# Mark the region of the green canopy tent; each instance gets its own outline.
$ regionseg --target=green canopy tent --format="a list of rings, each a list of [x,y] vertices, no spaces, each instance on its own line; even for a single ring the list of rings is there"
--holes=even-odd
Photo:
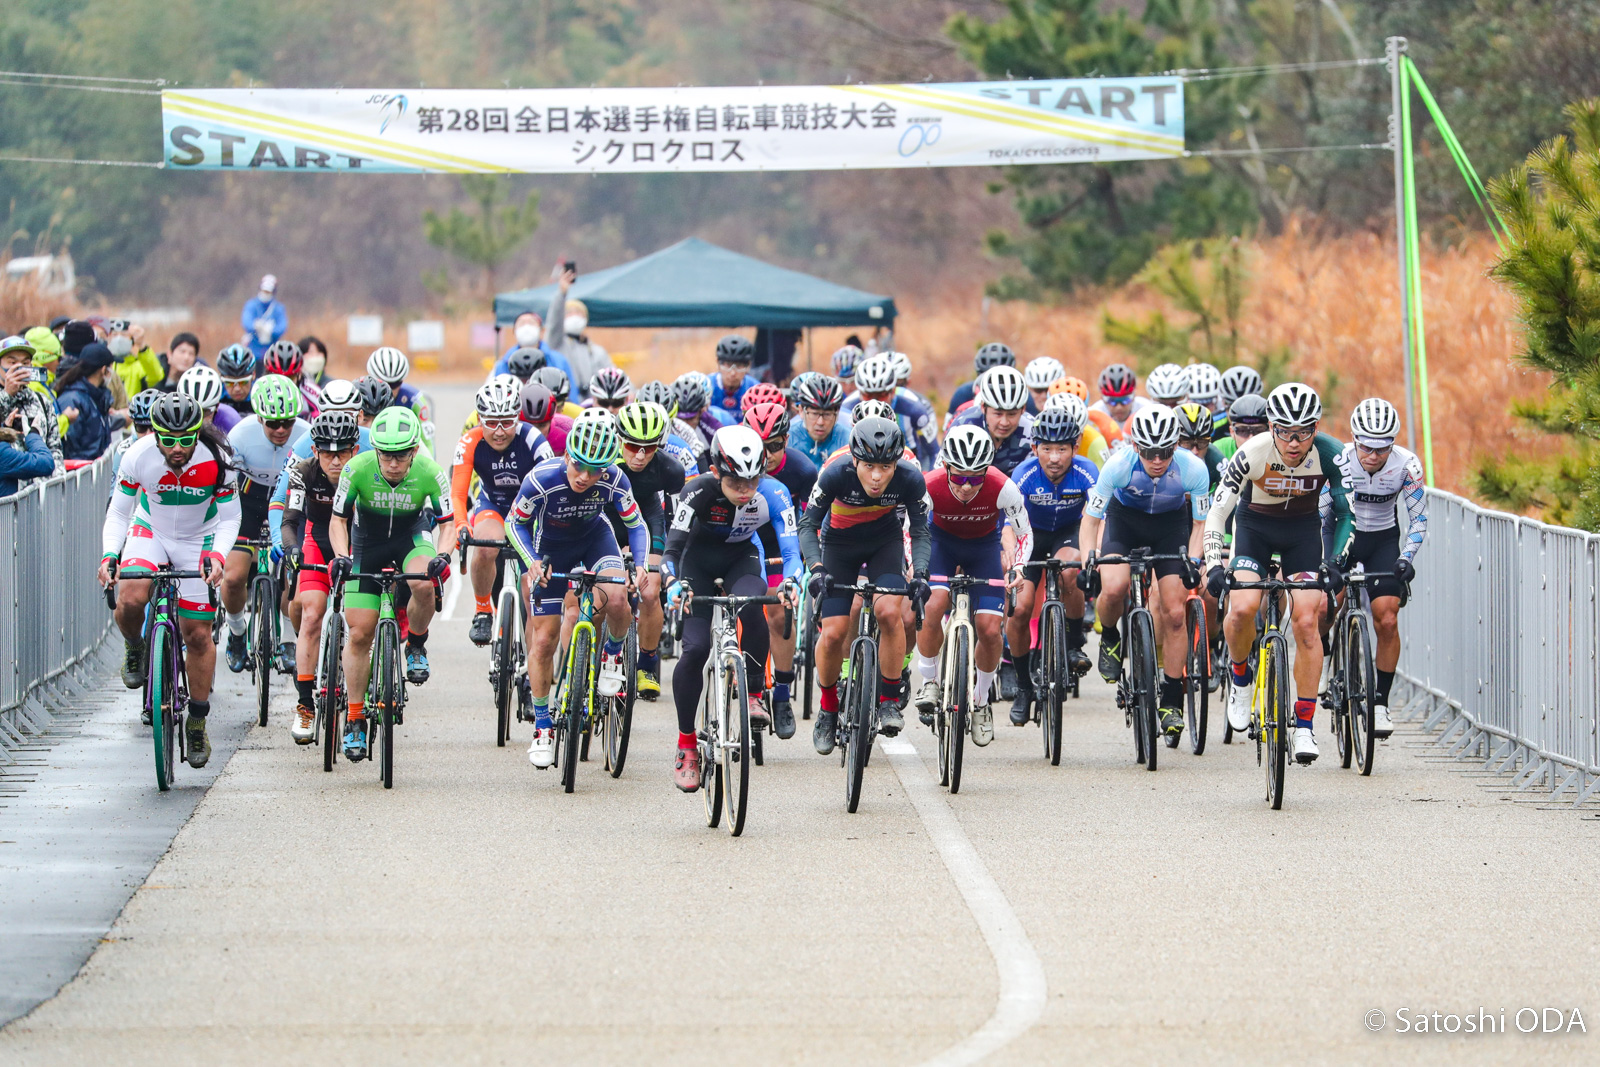
[[[799,329],[816,326],[891,326],[897,313],[893,298],[862,292],[730,251],[696,238],[689,238],[643,258],[579,277],[567,295],[586,304],[590,325],[604,327],[763,327],[771,329]],[[519,314],[532,310],[544,317],[557,293],[553,283],[536,288],[497,294],[494,307],[497,328],[511,325]]]

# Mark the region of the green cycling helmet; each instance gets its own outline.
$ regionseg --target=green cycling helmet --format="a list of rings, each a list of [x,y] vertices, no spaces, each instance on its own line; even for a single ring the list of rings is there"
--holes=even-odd
[[[252,387],[250,397],[252,409],[260,420],[283,420],[297,418],[302,411],[303,401],[299,388],[289,379],[280,375],[267,374],[256,380]]]
[[[668,422],[666,411],[659,403],[635,401],[624,406],[616,414],[618,430],[623,441],[637,445],[645,446],[657,444],[666,436]]]
[[[610,414],[599,409],[591,409],[573,423],[567,439],[567,454],[578,462],[591,467],[602,467],[612,465],[620,458],[622,446],[616,427],[616,421]]]
[[[370,440],[374,449],[381,452],[405,452],[419,446],[422,436],[422,424],[413,410],[401,407],[389,407],[380,412],[370,426]]]

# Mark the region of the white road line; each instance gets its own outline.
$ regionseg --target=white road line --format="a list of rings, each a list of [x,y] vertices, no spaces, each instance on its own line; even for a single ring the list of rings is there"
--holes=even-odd
[[[997,1007],[984,1025],[959,1043],[925,1062],[923,1067],[959,1067],[979,1062],[1028,1030],[1041,1017],[1046,1001],[1046,980],[1041,961],[1004,894],[983,863],[913,745],[909,741],[880,739],[881,745],[981,931],[995,962],[1000,984]]]
[[[455,610],[461,594],[461,589],[466,583],[464,576],[453,573],[448,584],[448,589],[445,595],[443,608],[439,614],[440,619],[446,621],[453,619]]]

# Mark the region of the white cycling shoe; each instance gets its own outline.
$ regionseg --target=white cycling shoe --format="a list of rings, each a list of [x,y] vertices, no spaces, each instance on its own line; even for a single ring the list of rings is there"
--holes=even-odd
[[[528,751],[530,763],[535,767],[542,770],[552,767],[555,761],[555,742],[553,729],[547,728],[537,731]]]
[[[1293,752],[1295,760],[1301,764],[1309,764],[1315,761],[1320,754],[1311,728],[1298,726],[1294,728],[1293,739]]]
[[[970,727],[971,738],[974,744],[979,747],[987,746],[994,739],[993,716],[992,705],[985,703],[973,708],[971,712]]]
[[[1376,739],[1387,739],[1394,731],[1394,724],[1388,707],[1380,704],[1373,707],[1373,734]]]
[[[1253,683],[1242,687],[1235,683],[1230,689],[1227,707],[1227,721],[1232,730],[1236,732],[1244,732],[1249,728],[1251,716],[1251,707],[1253,696]]]
[[[609,698],[617,696],[623,690],[625,679],[621,652],[615,655],[602,654],[600,670],[597,682],[597,690],[600,696]]]

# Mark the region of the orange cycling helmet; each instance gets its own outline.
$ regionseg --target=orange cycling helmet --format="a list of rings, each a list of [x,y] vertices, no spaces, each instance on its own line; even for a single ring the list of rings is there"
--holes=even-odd
[[[1056,380],[1048,387],[1048,391],[1051,396],[1064,392],[1069,393],[1088,403],[1088,388],[1085,382],[1079,378],[1067,376]]]

